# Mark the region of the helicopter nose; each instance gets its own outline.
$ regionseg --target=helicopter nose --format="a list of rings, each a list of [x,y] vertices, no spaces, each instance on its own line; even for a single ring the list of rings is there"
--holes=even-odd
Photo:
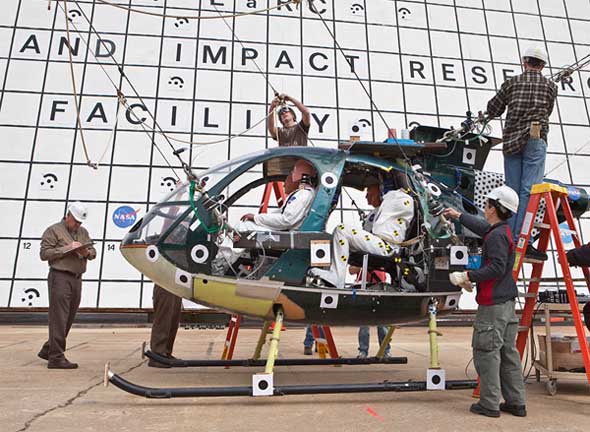
[[[132,266],[158,285],[178,296],[184,298],[191,300],[193,296],[193,275],[177,267],[160,254],[157,246],[144,244],[122,244],[120,248],[121,253],[124,257]]]

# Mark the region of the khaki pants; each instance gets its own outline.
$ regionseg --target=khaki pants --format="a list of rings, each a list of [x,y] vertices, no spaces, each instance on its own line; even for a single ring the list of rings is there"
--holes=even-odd
[[[181,315],[182,299],[155,284],[153,295],[153,305],[154,311],[153,320],[150,343],[150,347],[152,352],[168,357],[171,356],[180,321]]]
[[[499,410],[500,399],[502,396],[507,403],[513,405],[525,405],[525,392],[520,357],[515,342],[518,326],[518,320],[515,313],[515,303],[513,299],[502,304],[487,306],[479,306],[477,311],[472,342],[474,364],[480,379],[480,404],[491,410]]]
[[[64,353],[66,349],[66,340],[75,318],[81,299],[81,276],[76,276],[70,273],[53,269],[50,269],[48,277],[49,301],[48,326],[49,330],[49,338],[42,347],[42,351],[47,352],[50,364],[64,358]]]

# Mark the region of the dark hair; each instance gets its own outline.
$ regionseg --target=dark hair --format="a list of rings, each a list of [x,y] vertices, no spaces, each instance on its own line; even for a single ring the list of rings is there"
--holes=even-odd
[[[508,219],[512,216],[512,212],[506,208],[496,200],[490,199],[488,199],[488,203],[494,208],[495,208],[498,216],[502,221],[504,221]]]
[[[532,57],[524,57],[524,62],[535,68],[545,66],[545,62],[539,59]]]

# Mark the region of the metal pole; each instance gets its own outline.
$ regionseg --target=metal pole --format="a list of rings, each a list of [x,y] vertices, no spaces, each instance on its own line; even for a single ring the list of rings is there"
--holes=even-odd
[[[283,309],[279,307],[276,314],[275,323],[271,339],[270,346],[265,369],[265,374],[272,374],[273,372],[275,361],[278,354],[278,346],[280,339],[280,335],[282,327],[283,321]]]
[[[266,337],[268,330],[270,326],[270,321],[266,320],[265,320],[258,340],[253,357],[254,360],[258,360],[260,358],[262,349],[266,341]]]
[[[441,335],[437,329],[437,324],[436,320],[438,300],[432,299],[431,303],[430,303],[428,308],[429,314],[429,327],[430,355],[430,369],[439,369],[438,352],[438,345],[437,336]]]
[[[376,357],[380,359],[383,358],[386,348],[389,344],[391,340],[396,327],[392,325],[393,326],[390,326],[386,335],[381,344],[378,352],[376,356]]]

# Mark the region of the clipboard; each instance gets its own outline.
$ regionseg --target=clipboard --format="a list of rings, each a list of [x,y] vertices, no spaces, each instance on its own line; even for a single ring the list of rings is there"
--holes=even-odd
[[[83,249],[87,248],[94,245],[94,243],[92,240],[91,242],[85,243],[79,246],[79,247],[68,249],[64,251],[64,255],[79,251]]]

